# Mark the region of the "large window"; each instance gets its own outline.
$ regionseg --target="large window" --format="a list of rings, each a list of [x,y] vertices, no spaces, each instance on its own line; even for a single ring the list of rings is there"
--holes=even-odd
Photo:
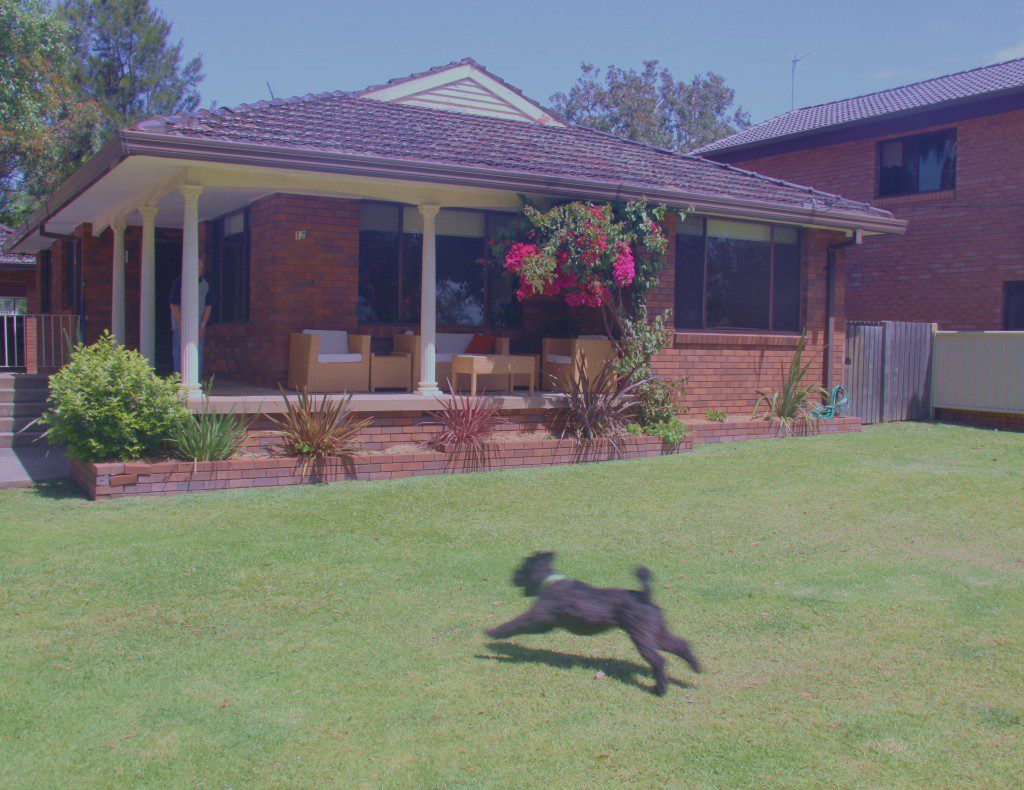
[[[1024,281],[1010,281],[1005,283],[1005,297],[1004,330],[1024,330]]]
[[[250,268],[248,211],[244,209],[224,216],[213,222],[208,255],[206,276],[210,286],[210,302],[213,307],[214,320],[219,323],[242,322],[249,320],[249,286]]]
[[[752,223],[689,217],[679,228],[676,238],[676,275],[675,318],[677,329],[743,329],[785,331],[799,331],[800,315],[800,237],[798,229]]]
[[[436,270],[437,324],[443,327],[511,326],[519,322],[520,310],[510,283],[499,262],[483,263],[487,257],[486,242],[510,215],[456,210],[441,210],[436,221]],[[358,315],[361,323],[392,323],[415,324],[419,322],[422,249],[422,218],[416,207],[367,202],[362,204],[360,230]]]
[[[39,311],[44,314],[50,313],[52,309],[52,262],[51,253],[48,249],[40,253],[39,258]]]
[[[914,194],[954,189],[956,177],[957,139],[955,128],[933,133],[883,141],[878,144],[879,173],[878,178],[878,196]]]

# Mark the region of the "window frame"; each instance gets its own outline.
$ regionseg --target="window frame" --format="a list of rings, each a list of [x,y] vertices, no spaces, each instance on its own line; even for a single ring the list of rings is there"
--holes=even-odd
[[[804,233],[801,227],[709,216],[693,217],[701,221],[701,230],[703,265],[701,276],[701,319],[699,327],[681,326],[677,323],[680,314],[678,289],[680,266],[677,241],[680,234],[678,227],[673,242],[677,244],[675,250],[674,271],[675,277],[673,298],[675,332],[709,332],[743,334],[799,335],[803,329],[805,301],[804,288]],[[708,221],[716,219],[769,227],[769,274],[768,328],[738,327],[707,327],[708,304]],[[795,230],[797,234],[795,246],[798,251],[797,282],[797,329],[775,329],[775,277],[776,229],[781,227]]]
[[[482,301],[484,320],[482,324],[453,326],[439,324],[438,330],[484,330],[518,328],[492,323],[490,312],[490,288],[491,284],[490,267],[487,257],[489,253],[488,232],[493,217],[515,216],[516,212],[508,210],[494,210],[444,206],[441,210],[451,212],[466,212],[482,215],[484,231],[482,241],[484,249],[483,284]],[[405,295],[405,245],[403,238],[406,232],[404,222],[405,208],[416,206],[398,202],[375,200],[361,200],[359,206],[370,205],[395,207],[398,214],[398,281],[396,291],[397,308],[395,321],[379,321],[359,320],[360,326],[397,326],[420,325],[422,317],[415,322],[403,321],[402,306]],[[357,271],[361,262],[357,260]],[[359,233],[364,232],[360,226]],[[519,327],[522,323],[521,313]]]
[[[216,287],[215,293],[211,283],[211,294],[213,298],[213,323],[222,324],[245,324],[251,320],[251,230],[249,205],[226,213],[210,221],[211,230],[206,257],[208,282],[211,278]],[[223,318],[224,291],[223,264],[224,230],[226,219],[240,213],[243,219],[243,260],[244,300],[242,317],[229,320]]]
[[[888,138],[877,141],[876,146],[875,173],[875,197],[881,199],[932,194],[955,191],[957,187],[957,174],[959,158],[958,141],[958,127],[950,127],[938,130],[897,137]],[[920,143],[921,139],[938,138],[952,139],[954,148],[952,175],[952,185],[948,187],[941,186],[937,189],[920,190],[920,172],[919,161],[917,167],[917,188],[912,191],[901,189],[897,192],[882,193],[882,152],[884,146],[897,143],[904,147],[900,152],[905,152],[905,145],[909,142]]]
[[[44,250],[40,252],[39,263],[39,312],[42,314],[50,314],[52,311],[52,256],[50,250]]]

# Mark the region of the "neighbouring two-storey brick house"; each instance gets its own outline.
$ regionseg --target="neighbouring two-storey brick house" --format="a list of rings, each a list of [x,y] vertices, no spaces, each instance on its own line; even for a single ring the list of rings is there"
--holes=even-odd
[[[357,92],[335,92],[147,120],[119,133],[14,234],[12,249],[37,255],[37,287],[58,313],[81,316],[87,341],[108,329],[162,365],[170,359],[167,296],[171,280],[181,273],[183,293],[196,288],[200,256],[207,264],[213,315],[206,337],[204,375],[253,387],[274,387],[288,376],[291,334],[307,329],[331,329],[372,336],[372,351],[387,354],[398,335],[419,333],[416,392],[435,393],[436,332],[486,332],[508,338],[513,353],[539,354],[543,339],[600,331],[596,311],[552,301],[519,303],[499,261],[486,262],[486,240],[520,205],[520,193],[542,204],[562,199],[623,200],[642,197],[687,213],[685,223],[669,212],[669,260],[650,299],[653,309],[674,308],[677,331],[672,344],[655,362],[658,371],[688,378],[688,404],[749,413],[758,387],[776,383],[804,331],[808,335],[815,381],[839,380],[844,312],[844,249],[878,234],[902,233],[906,225],[884,209],[689,155],[680,155],[565,123],[469,59]],[[181,335],[184,385],[195,387],[198,316],[184,309]],[[385,407],[411,413],[434,406],[414,393]],[[544,397],[512,394],[505,407],[544,408]]]
[[[886,238],[848,252],[847,313],[849,319],[871,321],[891,319],[938,323],[942,329],[965,330],[1024,329],[1024,177],[1024,59],[1017,59],[866,95],[793,110],[698,149],[700,155],[776,177],[835,192],[885,208],[909,223],[906,235]]]

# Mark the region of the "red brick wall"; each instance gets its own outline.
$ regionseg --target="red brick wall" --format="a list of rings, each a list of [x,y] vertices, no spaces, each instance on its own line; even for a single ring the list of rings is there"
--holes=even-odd
[[[307,328],[357,330],[359,202],[342,199],[276,194],[253,203],[250,209],[251,246],[250,251],[250,319],[247,323],[211,325],[207,337],[204,378],[212,374],[246,383],[273,387],[287,378],[289,334]],[[294,238],[298,229],[307,232],[303,240]]]
[[[25,266],[18,268],[0,266],[0,297],[10,297],[27,298],[29,305],[28,312],[36,312],[37,295],[35,271],[33,267]]]
[[[1024,187],[1020,176],[1024,145],[1024,109],[993,115],[958,120],[891,135],[886,134],[765,156],[744,154],[739,166],[864,201],[869,201],[910,222],[906,236],[868,237],[862,246],[847,252],[850,274],[847,308],[851,320],[900,320],[934,322],[949,330],[1002,330],[1005,280],[1024,280],[1024,225],[1020,218]],[[952,126],[958,130],[957,186],[954,191],[912,196],[876,198],[877,140]]]

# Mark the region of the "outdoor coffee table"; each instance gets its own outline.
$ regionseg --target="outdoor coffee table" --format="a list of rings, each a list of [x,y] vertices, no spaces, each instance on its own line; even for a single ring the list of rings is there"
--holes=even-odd
[[[536,357],[528,355],[462,354],[452,358],[452,384],[457,390],[459,374],[471,376],[470,394],[475,397],[477,389],[477,376],[482,375],[507,375],[509,379],[509,391],[513,391],[515,375],[529,376],[529,392],[534,394],[536,373]]]

